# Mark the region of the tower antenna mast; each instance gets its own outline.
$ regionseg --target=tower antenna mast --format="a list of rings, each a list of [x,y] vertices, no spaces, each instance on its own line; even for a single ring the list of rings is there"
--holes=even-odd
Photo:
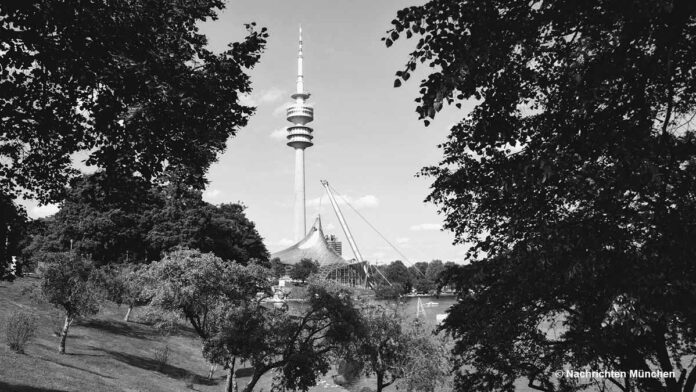
[[[295,102],[287,108],[287,120],[293,124],[287,128],[287,145],[295,149],[295,203],[294,208],[295,228],[294,232],[295,240],[299,242],[306,234],[305,178],[305,174],[304,153],[305,149],[313,145],[313,129],[306,125],[313,120],[313,108],[305,102],[311,95],[304,91],[303,58],[303,52],[302,29],[300,25],[299,30],[299,40],[298,47],[296,92],[290,96]]]

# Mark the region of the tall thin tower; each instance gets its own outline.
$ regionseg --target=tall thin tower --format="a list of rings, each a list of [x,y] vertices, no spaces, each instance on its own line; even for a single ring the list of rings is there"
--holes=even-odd
[[[313,129],[305,125],[313,120],[313,108],[305,102],[311,95],[304,91],[303,77],[302,30],[300,26],[299,33],[299,47],[297,63],[298,70],[296,86],[296,92],[290,96],[296,102],[287,108],[287,120],[293,124],[287,128],[288,133],[287,138],[288,140],[287,145],[295,149],[295,229],[294,233],[296,242],[302,240],[306,233],[305,191],[304,154],[305,149],[312,146],[312,135]]]

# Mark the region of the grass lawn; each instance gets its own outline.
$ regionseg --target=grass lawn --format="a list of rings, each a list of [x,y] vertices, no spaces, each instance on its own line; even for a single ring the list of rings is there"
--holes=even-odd
[[[131,318],[134,322],[126,323],[122,321],[126,309],[112,304],[105,305],[97,316],[73,324],[68,335],[65,355],[58,354],[58,340],[53,331],[61,327],[63,321],[52,306],[31,300],[26,290],[39,285],[38,278],[28,277],[12,282],[0,282],[0,392],[35,392],[76,391],[85,392],[192,391],[186,385],[188,380],[194,380],[193,391],[221,391],[224,386],[225,372],[219,367],[211,381],[207,380],[208,366],[201,354],[200,340],[190,331],[185,331],[169,336],[163,336],[154,328],[138,323],[138,308],[134,310]],[[5,337],[5,321],[10,313],[20,309],[30,311],[40,319],[36,338],[29,343],[25,354],[16,354],[9,350]],[[166,345],[170,347],[168,365],[160,369],[153,358],[155,350]],[[330,373],[310,392],[345,391],[332,383]],[[255,391],[270,391],[271,375],[268,374],[257,383]],[[238,381],[240,388],[246,384],[245,369],[240,369]]]

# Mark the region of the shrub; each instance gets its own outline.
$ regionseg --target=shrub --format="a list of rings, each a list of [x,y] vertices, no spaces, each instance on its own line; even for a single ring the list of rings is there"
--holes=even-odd
[[[17,353],[24,353],[24,350],[27,344],[35,335],[37,327],[37,319],[33,314],[20,311],[14,311],[8,318],[6,324],[6,336],[8,345],[11,350]]]
[[[153,358],[157,366],[157,370],[160,371],[166,366],[168,362],[169,352],[169,347],[166,345],[156,349],[154,353]]]

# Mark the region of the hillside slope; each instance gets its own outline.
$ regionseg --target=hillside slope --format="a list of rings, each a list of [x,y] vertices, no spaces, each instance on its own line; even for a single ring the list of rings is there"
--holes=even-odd
[[[208,366],[201,354],[200,341],[193,333],[186,331],[170,336],[163,336],[154,328],[138,323],[138,309],[134,310],[134,322],[126,323],[122,321],[125,309],[110,305],[105,306],[97,316],[77,323],[71,327],[67,342],[67,355],[61,355],[57,353],[58,340],[53,331],[61,325],[62,320],[51,306],[32,301],[25,291],[40,284],[37,278],[21,278],[12,283],[0,282],[0,392],[52,392],[81,391],[120,392],[151,392],[192,391],[186,385],[188,381],[194,381],[193,391],[222,391],[224,384],[224,371],[219,367],[211,381],[207,380]],[[5,322],[8,315],[19,308],[34,313],[39,319],[39,327],[36,338],[28,345],[25,354],[16,354],[10,351],[5,341]],[[169,363],[159,371],[157,363],[153,358],[155,350],[166,345],[170,348]],[[328,374],[312,392],[341,391],[343,389],[331,383]],[[267,375],[257,384],[256,391],[270,391],[271,376]],[[240,388],[245,384],[244,369],[238,371]]]

